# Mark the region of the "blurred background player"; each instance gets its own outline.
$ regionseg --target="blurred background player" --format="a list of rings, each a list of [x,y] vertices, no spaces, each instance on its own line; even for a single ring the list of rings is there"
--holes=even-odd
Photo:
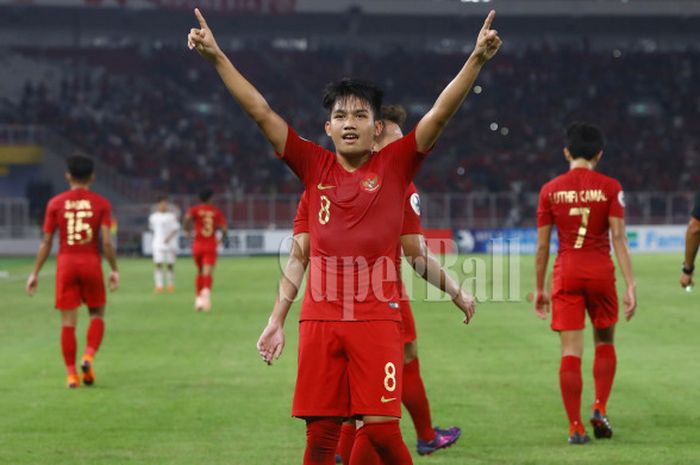
[[[209,311],[211,307],[211,292],[213,280],[213,272],[217,259],[217,249],[220,240],[224,240],[227,226],[223,213],[211,203],[213,192],[212,188],[204,188],[199,194],[200,203],[191,207],[185,217],[184,226],[190,238],[194,235],[192,247],[193,258],[197,268],[195,310],[200,311]],[[218,236],[217,231],[221,232]]]
[[[163,266],[165,263],[166,269],[167,290],[171,292],[174,291],[174,267],[177,251],[177,239],[180,228],[179,222],[175,213],[169,210],[169,206],[165,197],[159,197],[156,209],[149,217],[149,228],[153,233],[152,244],[153,260],[155,265],[154,276],[155,292],[159,293],[163,291],[164,282],[163,277]]]
[[[416,451],[422,456],[450,446],[457,441],[462,431],[456,426],[446,429],[433,427],[429,403],[419,368],[415,323],[407,296],[400,303],[404,357],[404,373],[402,402],[410,413],[417,435]],[[308,196],[304,193],[299,203],[294,223],[292,248],[269,323],[261,335],[257,347],[264,361],[270,365],[273,358],[279,358],[284,345],[284,322],[301,284],[309,259]],[[423,278],[450,295],[457,306],[461,308],[472,301],[472,297],[465,293],[428,250],[420,225],[420,200],[415,186],[411,184],[404,197],[404,220],[401,238],[401,246],[408,261]],[[374,150],[378,152],[391,143],[403,137],[402,128],[406,119],[406,113],[402,106],[386,105],[381,108],[382,131],[376,140]],[[337,462],[348,464],[356,432],[355,421],[343,423],[338,447]],[[397,265],[400,271],[400,260]]]
[[[595,355],[593,372],[595,383],[595,399],[590,420],[596,438],[611,438],[613,432],[605,409],[612,386],[616,368],[616,356],[614,344],[614,331],[618,318],[618,300],[615,284],[615,268],[610,256],[610,232],[618,264],[627,284],[624,299],[624,312],[627,322],[633,317],[636,307],[635,284],[624,225],[624,195],[619,181],[594,171],[602,156],[604,145],[604,135],[598,127],[584,123],[574,123],[567,128],[564,153],[571,170],[544,185],[540,193],[537,215],[538,227],[538,239],[536,257],[536,276],[537,282],[535,310],[542,319],[546,319],[550,303],[550,296],[544,286],[548,260],[552,225],[556,226],[560,245],[554,268],[551,294],[552,316],[551,329],[559,332],[561,345],[560,386],[564,405],[569,421],[569,444],[583,444],[590,442],[580,418],[582,382],[580,365],[583,349],[583,332],[587,310],[594,329]]]
[[[700,242],[700,188],[695,197],[695,203],[694,208],[691,213],[691,217],[686,231],[685,250],[685,256],[682,268],[682,273],[680,279],[680,285],[688,291],[692,290],[693,282],[693,276],[695,268],[695,260]]]
[[[75,155],[67,159],[68,171],[65,176],[71,189],[54,197],[47,204],[43,229],[44,234],[33,269],[27,281],[26,290],[31,297],[37,289],[39,273],[51,251],[54,233],[58,228],[60,241],[56,265],[55,308],[61,311],[61,347],[68,375],[67,384],[68,388],[79,388],[80,381],[75,364],[77,345],[75,330],[77,322],[77,310],[83,302],[87,305],[90,316],[90,322],[87,332],[87,344],[81,363],[83,383],[90,386],[95,382],[94,357],[100,346],[104,332],[104,319],[106,297],[98,241],[101,237],[103,253],[110,266],[109,285],[111,291],[118,289],[119,281],[115,251],[112,245],[110,233],[111,219],[111,206],[108,200],[88,190],[94,179],[94,162],[83,155]]]

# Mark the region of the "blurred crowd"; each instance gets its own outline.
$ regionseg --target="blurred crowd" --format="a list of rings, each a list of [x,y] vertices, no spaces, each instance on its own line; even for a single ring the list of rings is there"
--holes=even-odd
[[[428,192],[537,191],[543,182],[566,169],[562,153],[564,128],[572,120],[587,120],[600,125],[609,140],[600,170],[619,179],[626,190],[662,191],[695,190],[700,182],[700,94],[693,88],[700,69],[700,54],[693,52],[633,52],[624,50],[592,51],[582,46],[536,47],[499,55],[487,65],[463,107],[454,118],[417,177],[418,188]],[[16,109],[2,117],[12,123],[44,125],[127,176],[148,179],[154,189],[175,193],[191,193],[206,183],[220,192],[248,193],[299,192],[303,186],[274,155],[265,140],[228,95],[213,68],[191,51],[167,48],[148,50],[147,49],[21,50],[22,54],[59,63],[62,75],[57,86],[28,81]],[[398,49],[379,54],[346,50],[294,51],[261,48],[228,52],[232,61],[258,87],[272,105],[304,137],[329,146],[322,126],[327,117],[320,105],[322,87],[329,81],[349,75],[373,80],[385,89],[385,103],[402,104],[409,110],[408,132],[464,63],[464,54],[416,53]]]

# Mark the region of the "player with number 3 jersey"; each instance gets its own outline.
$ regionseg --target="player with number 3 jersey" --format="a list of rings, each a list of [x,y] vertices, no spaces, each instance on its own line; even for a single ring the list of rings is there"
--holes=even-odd
[[[624,194],[618,181],[594,170],[601,158],[604,145],[603,133],[597,127],[583,123],[573,123],[567,130],[567,143],[564,153],[571,170],[545,184],[540,193],[537,215],[538,239],[536,260],[537,290],[535,309],[541,318],[546,319],[550,303],[549,291],[544,287],[552,227],[556,226],[559,242],[559,252],[554,265],[551,295],[552,317],[551,328],[560,334],[562,356],[560,364],[560,385],[564,404],[570,424],[569,444],[584,444],[589,441],[580,417],[581,388],[582,384],[580,367],[583,348],[583,331],[587,311],[594,329],[595,354],[594,371],[596,397],[592,409],[591,421],[596,438],[610,438],[613,432],[605,410],[616,367],[616,358],[613,340],[615,326],[618,320],[618,301],[615,284],[615,270],[610,254],[610,234],[620,268],[627,284],[624,300],[624,315],[629,322],[634,314],[636,306],[635,285],[624,226]]]

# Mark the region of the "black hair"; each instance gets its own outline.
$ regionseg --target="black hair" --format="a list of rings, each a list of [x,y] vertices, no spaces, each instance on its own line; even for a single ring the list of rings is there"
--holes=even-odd
[[[399,105],[383,105],[381,108],[381,115],[380,119],[392,122],[398,125],[400,129],[404,130],[403,129],[407,116],[406,110],[403,106]]]
[[[579,158],[583,158],[587,160],[592,160],[598,153],[602,151],[605,145],[605,138],[601,129],[594,125],[581,122],[574,122],[567,127],[566,134],[566,145],[573,159]]]
[[[66,162],[68,171],[73,179],[78,182],[85,182],[89,181],[94,172],[94,163],[92,159],[82,154],[78,153],[69,157]]]
[[[369,104],[372,110],[375,119],[379,119],[382,104],[383,92],[378,86],[368,81],[350,78],[343,78],[342,80],[327,84],[323,91],[322,104],[330,115],[336,102],[350,97],[354,97]]]
[[[206,202],[210,200],[212,198],[213,194],[213,189],[209,187],[204,187],[206,188],[201,189],[199,193],[199,197],[202,202]]]
[[[157,196],[157,202],[167,201],[167,196],[161,194]]]

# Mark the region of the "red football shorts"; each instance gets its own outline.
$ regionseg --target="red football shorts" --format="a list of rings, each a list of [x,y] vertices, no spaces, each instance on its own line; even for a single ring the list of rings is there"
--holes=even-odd
[[[205,247],[194,244],[193,247],[193,257],[197,267],[201,269],[204,265],[215,266],[217,259],[217,252],[216,248],[209,247]]]
[[[618,300],[614,275],[610,276],[605,279],[585,279],[568,277],[555,273],[553,278],[552,297],[552,317],[551,328],[556,331],[569,330],[579,330],[585,328],[585,314],[587,310],[594,328],[603,329],[614,325],[618,320]]]
[[[417,338],[415,323],[410,304],[409,300],[400,300],[400,311],[402,320],[401,323],[401,328],[402,340],[404,344],[412,342]]]
[[[399,322],[379,320],[375,321],[307,321],[300,322],[298,369],[292,412],[294,417],[308,417],[321,416],[344,417],[371,415],[401,417],[403,347]]]
[[[55,308],[61,310],[71,310],[77,308],[83,303],[92,308],[104,307],[106,300],[106,296],[100,256],[84,254],[65,254],[57,256],[57,269],[55,285]]]

